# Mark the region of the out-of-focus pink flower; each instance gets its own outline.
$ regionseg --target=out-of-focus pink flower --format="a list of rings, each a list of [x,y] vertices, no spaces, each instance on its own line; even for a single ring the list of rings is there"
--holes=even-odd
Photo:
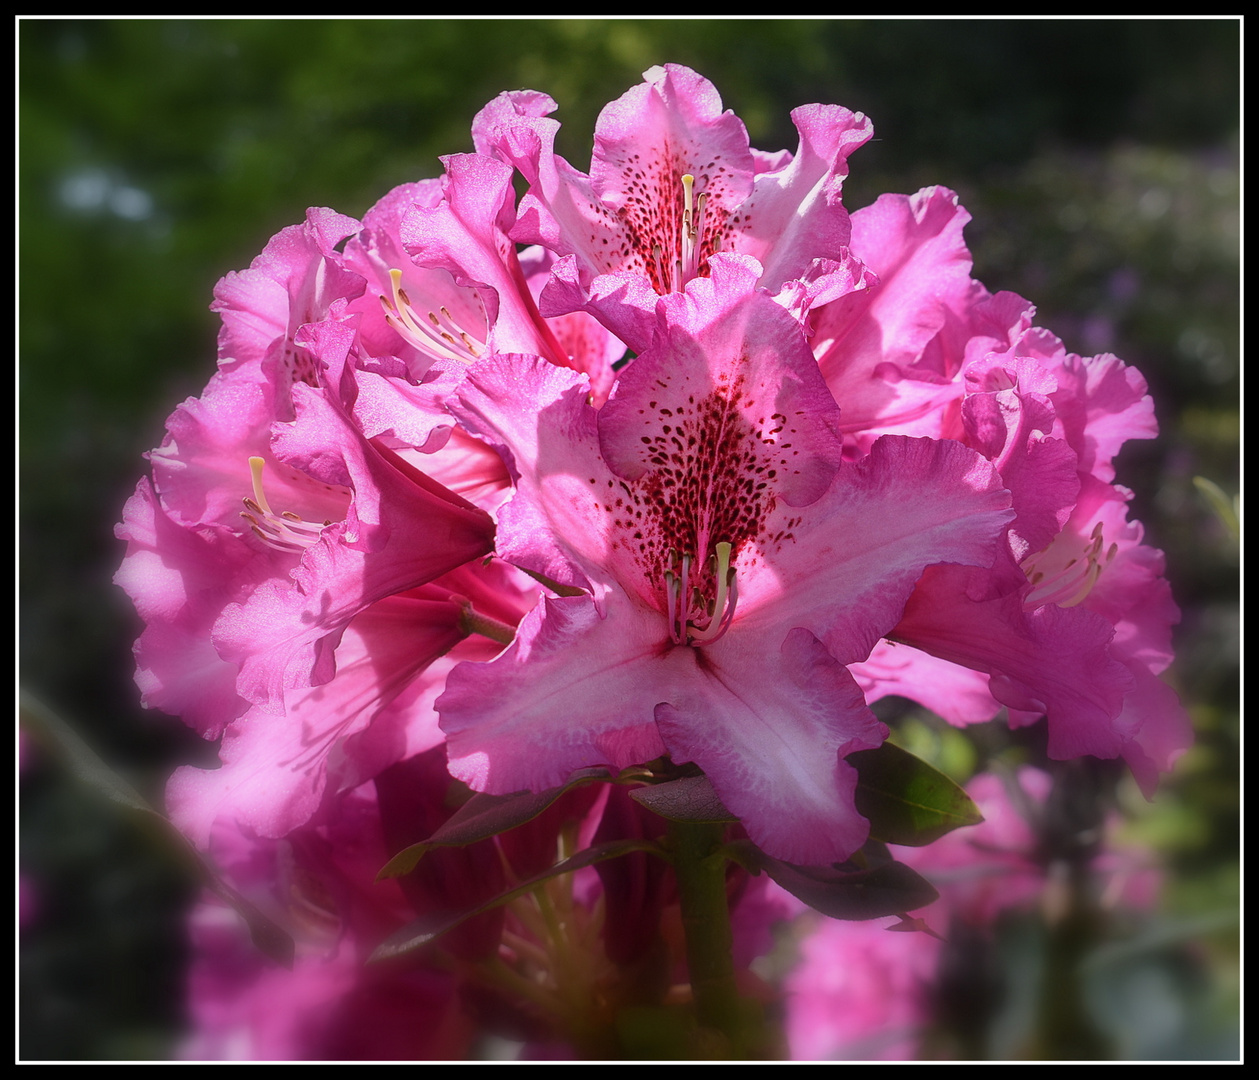
[[[375,879],[387,855],[376,797],[369,785],[326,802],[321,820],[298,827],[284,841],[254,837],[227,819],[216,825],[210,848],[228,881],[294,936],[297,947],[293,967],[288,970],[255,949],[237,915],[218,900],[205,900],[195,911],[191,922],[193,954],[189,987],[189,1033],[181,1049],[185,1058],[211,1060],[441,1060],[467,1057],[477,1034],[475,1024],[461,1004],[456,976],[425,958],[392,964],[366,965],[365,960],[381,938],[416,916],[396,881]]]
[[[467,1058],[486,1036],[523,1043],[529,1056],[560,1059],[617,1056],[616,1016],[626,1007],[661,1008],[689,992],[674,880],[660,855],[639,853],[544,881],[512,902],[471,918],[422,948],[386,961],[365,962],[380,943],[421,917],[434,922],[484,903],[591,844],[659,836],[664,824],[615,785],[594,784],[569,790],[535,819],[467,847],[438,847],[402,878],[378,878],[378,870],[393,854],[433,833],[448,820],[465,789],[448,775],[441,747],[383,769],[371,783],[324,798],[316,815],[278,840],[258,836],[227,817],[216,821],[208,849],[228,883],[294,938],[297,952],[291,970],[257,952],[240,917],[215,898],[201,902],[191,920],[193,957],[189,980],[189,1033],[182,1046],[183,1057],[210,1060],[423,1060]],[[739,972],[771,946],[770,927],[797,909],[768,879],[732,869],[729,886]]]
[[[1026,766],[1009,778],[981,773],[966,788],[985,818],[981,824],[953,831],[937,842],[921,848],[894,847],[895,855],[931,881],[941,898],[922,914],[935,933],[893,931],[907,928],[887,920],[858,923],[806,918],[801,924],[801,960],[785,982],[786,1033],[794,1060],[912,1060],[920,1055],[940,997],[941,963],[950,941],[987,940],[1004,914],[1039,911],[1053,920],[1060,884],[1049,834],[1054,827],[1045,814],[1053,783],[1048,774]],[[1146,853],[1122,848],[1108,839],[1095,845],[1097,853],[1089,862],[1094,903],[1107,907],[1147,908],[1155,901],[1161,875]]]

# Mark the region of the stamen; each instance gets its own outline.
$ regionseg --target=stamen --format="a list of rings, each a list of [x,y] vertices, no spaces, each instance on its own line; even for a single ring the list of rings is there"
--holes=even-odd
[[[711,560],[715,585],[713,601],[710,605],[700,587],[690,587],[691,555],[683,555],[680,559],[680,573],[674,573],[675,551],[670,550],[664,577],[667,622],[671,640],[678,645],[696,645],[709,644],[722,636],[731,624],[737,600],[736,572],[731,565],[732,545],[726,541],[715,544],[715,553]]]
[[[706,193],[693,194],[694,176],[688,173],[681,177],[684,199],[678,266],[678,280],[676,288],[680,290],[686,282],[697,276],[699,270],[698,245],[700,222],[704,206],[708,197]]]
[[[245,497],[242,502],[246,509],[240,516],[249,522],[251,531],[272,549],[293,553],[299,553],[317,542],[322,529],[332,522],[317,525],[306,521],[293,511],[274,512],[267,499],[262,485],[262,475],[266,460],[256,456],[249,459],[253,492],[253,498]]]
[[[485,346],[456,322],[447,306],[439,307],[442,318],[434,311],[429,310],[423,318],[417,318],[417,312],[405,290],[401,286],[403,270],[395,268],[390,270],[392,302],[381,295],[380,300],[387,323],[419,351],[445,359],[454,359],[466,363],[478,359],[484,352]]]
[[[1091,532],[1087,545],[1080,554],[1069,559],[1056,570],[1042,570],[1041,565],[1052,561],[1053,549],[1071,543],[1070,539],[1059,537],[1049,548],[1024,560],[1022,567],[1033,587],[1024,600],[1024,607],[1030,609],[1052,602],[1061,607],[1076,606],[1084,601],[1096,585],[1103,571],[1118,554],[1118,545],[1112,542],[1103,558],[1102,553],[1104,542],[1103,523],[1097,522]]]
[[[717,586],[711,617],[707,627],[693,632],[690,636],[693,643],[702,644],[714,641],[723,635],[732,620],[737,593],[734,583],[735,574],[730,565],[732,546],[729,542],[720,542],[715,545],[715,575]]]

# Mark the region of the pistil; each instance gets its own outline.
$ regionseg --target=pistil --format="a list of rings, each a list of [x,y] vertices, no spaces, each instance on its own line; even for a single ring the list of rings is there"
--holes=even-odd
[[[680,242],[679,279],[678,290],[682,289],[686,282],[697,276],[699,271],[699,227],[704,205],[708,198],[707,193],[702,192],[693,197],[694,176],[686,173],[681,177],[684,193],[684,206]]]
[[[699,276],[702,260],[700,254],[701,221],[708,196],[706,192],[694,193],[695,177],[689,173],[681,176],[680,180],[683,190],[683,210],[678,234],[676,251],[666,252],[664,245],[658,241],[651,246],[651,257],[660,288],[670,291],[681,291],[687,282]]]

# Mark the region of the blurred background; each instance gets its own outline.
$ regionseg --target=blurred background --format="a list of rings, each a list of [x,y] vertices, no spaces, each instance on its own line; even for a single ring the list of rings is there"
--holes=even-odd
[[[1111,21],[512,20],[96,21],[23,19],[18,25],[19,131],[20,680],[23,690],[74,727],[101,756],[159,805],[163,781],[177,763],[214,761],[214,753],[173,719],[139,709],[130,648],[140,626],[111,579],[123,552],[112,531],[173,406],[202,389],[214,369],[216,321],[208,309],[215,281],[249,264],[271,235],[321,204],[358,217],[396,183],[440,174],[438,155],[471,150],[470,120],[500,90],[533,87],[560,102],[560,153],[585,170],[597,111],[659,62],[686,63],[711,79],[763,151],[796,147],[789,109],[813,101],[840,103],[872,117],[876,139],[853,156],[844,202],[855,210],[880,195],[939,183],[957,190],[974,220],[967,233],[979,280],[1035,301],[1039,320],[1077,353],[1115,352],[1148,378],[1163,433],[1157,441],[1127,444],[1118,467],[1151,543],[1167,552],[1169,578],[1183,613],[1171,679],[1194,718],[1198,741],[1152,805],[1127,798],[1132,836],[1157,850],[1170,875],[1159,912],[1134,943],[1141,995],[1114,1050],[1123,1057],[1228,1058],[1238,1054],[1238,542],[1231,524],[1239,470],[1239,24],[1233,20]],[[68,776],[53,748],[23,738],[20,748],[20,1055],[26,1059],[146,1059],[170,1056],[182,1019],[183,916],[196,888],[150,837]],[[917,717],[919,743],[948,737]]]

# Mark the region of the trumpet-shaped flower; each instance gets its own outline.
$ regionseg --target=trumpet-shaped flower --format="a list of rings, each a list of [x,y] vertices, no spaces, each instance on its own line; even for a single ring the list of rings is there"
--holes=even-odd
[[[857,774],[842,758],[886,737],[843,665],[861,660],[897,619],[923,568],[939,562],[988,565],[1009,520],[1008,497],[990,465],[955,442],[884,439],[860,462],[843,465],[836,404],[826,391],[796,319],[755,288],[756,268],[735,256],[717,256],[712,274],[661,300],[654,344],[625,370],[602,410],[590,405],[587,380],[528,356],[491,357],[471,369],[452,407],[462,424],[500,450],[515,480],[515,497],[499,513],[498,554],[558,588],[524,619],[514,644],[490,664],[464,664],[452,671],[439,706],[453,773],[479,789],[496,792],[553,786],[575,768],[605,762],[622,767],[662,755],[700,764],[755,841],[780,858],[816,864],[845,858],[865,841],[868,828],[851,803]]]

